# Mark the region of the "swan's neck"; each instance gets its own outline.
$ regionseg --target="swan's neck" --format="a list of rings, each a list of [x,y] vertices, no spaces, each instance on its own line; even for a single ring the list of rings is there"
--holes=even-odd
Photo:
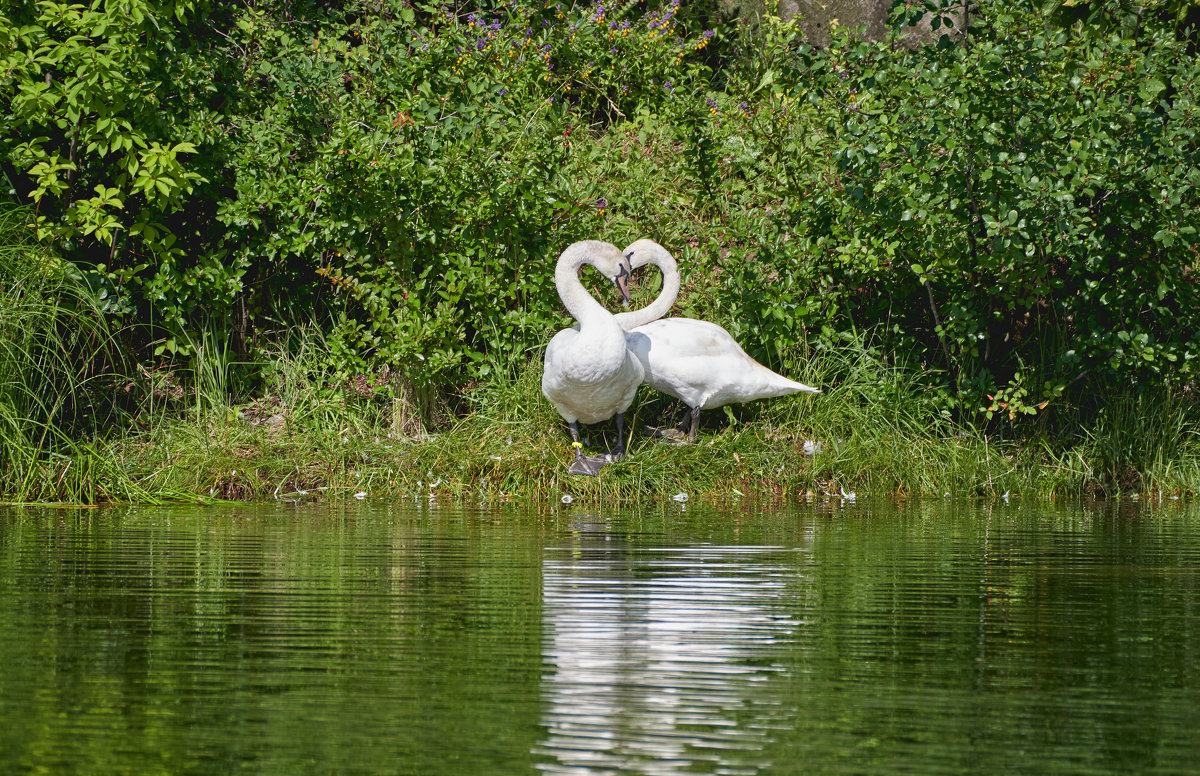
[[[623,330],[628,331],[656,320],[666,314],[675,303],[680,289],[680,279],[676,262],[666,251],[654,253],[647,263],[658,267],[662,274],[662,288],[654,301],[645,307],[629,312],[616,314],[614,317]]]
[[[605,307],[595,300],[583,285],[579,277],[579,271],[584,264],[589,263],[587,252],[575,251],[564,254],[557,263],[555,273],[555,282],[559,296],[567,310],[579,323],[582,331],[610,320],[614,317]]]

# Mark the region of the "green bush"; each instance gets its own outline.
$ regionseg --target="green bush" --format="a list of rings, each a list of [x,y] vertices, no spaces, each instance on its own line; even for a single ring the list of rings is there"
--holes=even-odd
[[[950,407],[1014,419],[1050,406],[1074,388],[1074,398],[1147,382],[1181,385],[1196,378],[1200,344],[1200,278],[1196,274],[1200,152],[1197,89],[1200,64],[1170,26],[1145,25],[1134,38],[1118,31],[1055,27],[1028,4],[983,3],[972,18],[970,39],[911,49],[838,37],[827,51],[799,46],[777,21],[767,40],[789,52],[763,77],[752,141],[761,151],[757,167],[776,180],[778,205],[758,229],[758,261],[742,263],[729,282],[752,340],[792,344],[802,329],[880,328],[884,351],[907,353],[942,374]],[[736,292],[771,285],[771,297]]]
[[[487,376],[494,354],[535,349],[562,320],[550,271],[554,257],[567,243],[602,231],[607,203],[620,197],[603,177],[590,176],[577,159],[588,154],[596,131],[631,114],[664,108],[694,70],[679,57],[702,44],[672,39],[670,12],[641,15],[627,2],[611,9],[507,6],[489,12],[457,13],[434,6],[358,17],[326,28],[301,46],[285,32],[272,36],[262,57],[274,83],[273,101],[237,129],[232,167],[237,195],[223,202],[218,215],[231,228],[230,253],[277,290],[300,283],[300,309],[327,308],[336,318],[330,339],[337,362],[350,372],[390,367],[415,383],[443,384]]]
[[[16,189],[37,204],[37,234],[73,260],[84,262],[104,312],[130,319],[148,314],[176,329],[197,307],[229,300],[229,277],[214,278],[206,268],[220,260],[195,213],[180,213],[195,204],[213,160],[196,156],[200,146],[214,142],[220,117],[207,105],[219,82],[192,22],[208,4],[194,0],[130,0],[120,3],[76,4],[50,1],[19,6],[0,18],[0,81],[5,99],[0,108],[0,153]]]

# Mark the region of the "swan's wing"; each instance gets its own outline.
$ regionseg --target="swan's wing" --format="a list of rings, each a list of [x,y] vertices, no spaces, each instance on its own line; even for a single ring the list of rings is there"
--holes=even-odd
[[[578,329],[565,329],[558,332],[548,344],[544,356],[544,365],[542,379],[542,393],[556,408],[563,417],[570,422],[577,420],[574,412],[569,405],[570,390],[568,378],[573,343],[578,333]]]
[[[670,318],[652,322],[630,333],[631,350],[641,360],[646,371],[646,382],[664,392],[684,400],[690,406],[708,408],[801,392],[817,392],[812,388],[786,378],[761,365],[747,354],[726,330],[715,324],[699,320]]]

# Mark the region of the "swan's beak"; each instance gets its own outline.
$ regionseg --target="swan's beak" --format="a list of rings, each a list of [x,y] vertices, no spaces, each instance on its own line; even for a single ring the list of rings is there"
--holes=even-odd
[[[626,267],[622,265],[619,274],[612,280],[620,292],[623,298],[623,306],[629,306],[631,299],[628,286],[631,273]]]

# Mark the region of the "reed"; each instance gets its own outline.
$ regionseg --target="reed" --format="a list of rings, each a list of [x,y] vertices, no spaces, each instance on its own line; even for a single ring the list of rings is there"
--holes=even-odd
[[[112,367],[116,352],[104,319],[87,288],[70,265],[60,261],[32,241],[27,209],[0,210],[0,493],[10,500],[95,501],[126,491],[124,479],[104,450],[89,442],[99,428],[113,421],[112,384]]]
[[[1115,396],[1099,410],[1095,421],[1087,427],[1084,440],[1079,449],[1084,487],[1104,495],[1118,495],[1131,492],[1154,492],[1174,495],[1200,487],[1197,464],[1200,460],[1200,407],[1183,396],[1181,391],[1162,386],[1133,390]]]

